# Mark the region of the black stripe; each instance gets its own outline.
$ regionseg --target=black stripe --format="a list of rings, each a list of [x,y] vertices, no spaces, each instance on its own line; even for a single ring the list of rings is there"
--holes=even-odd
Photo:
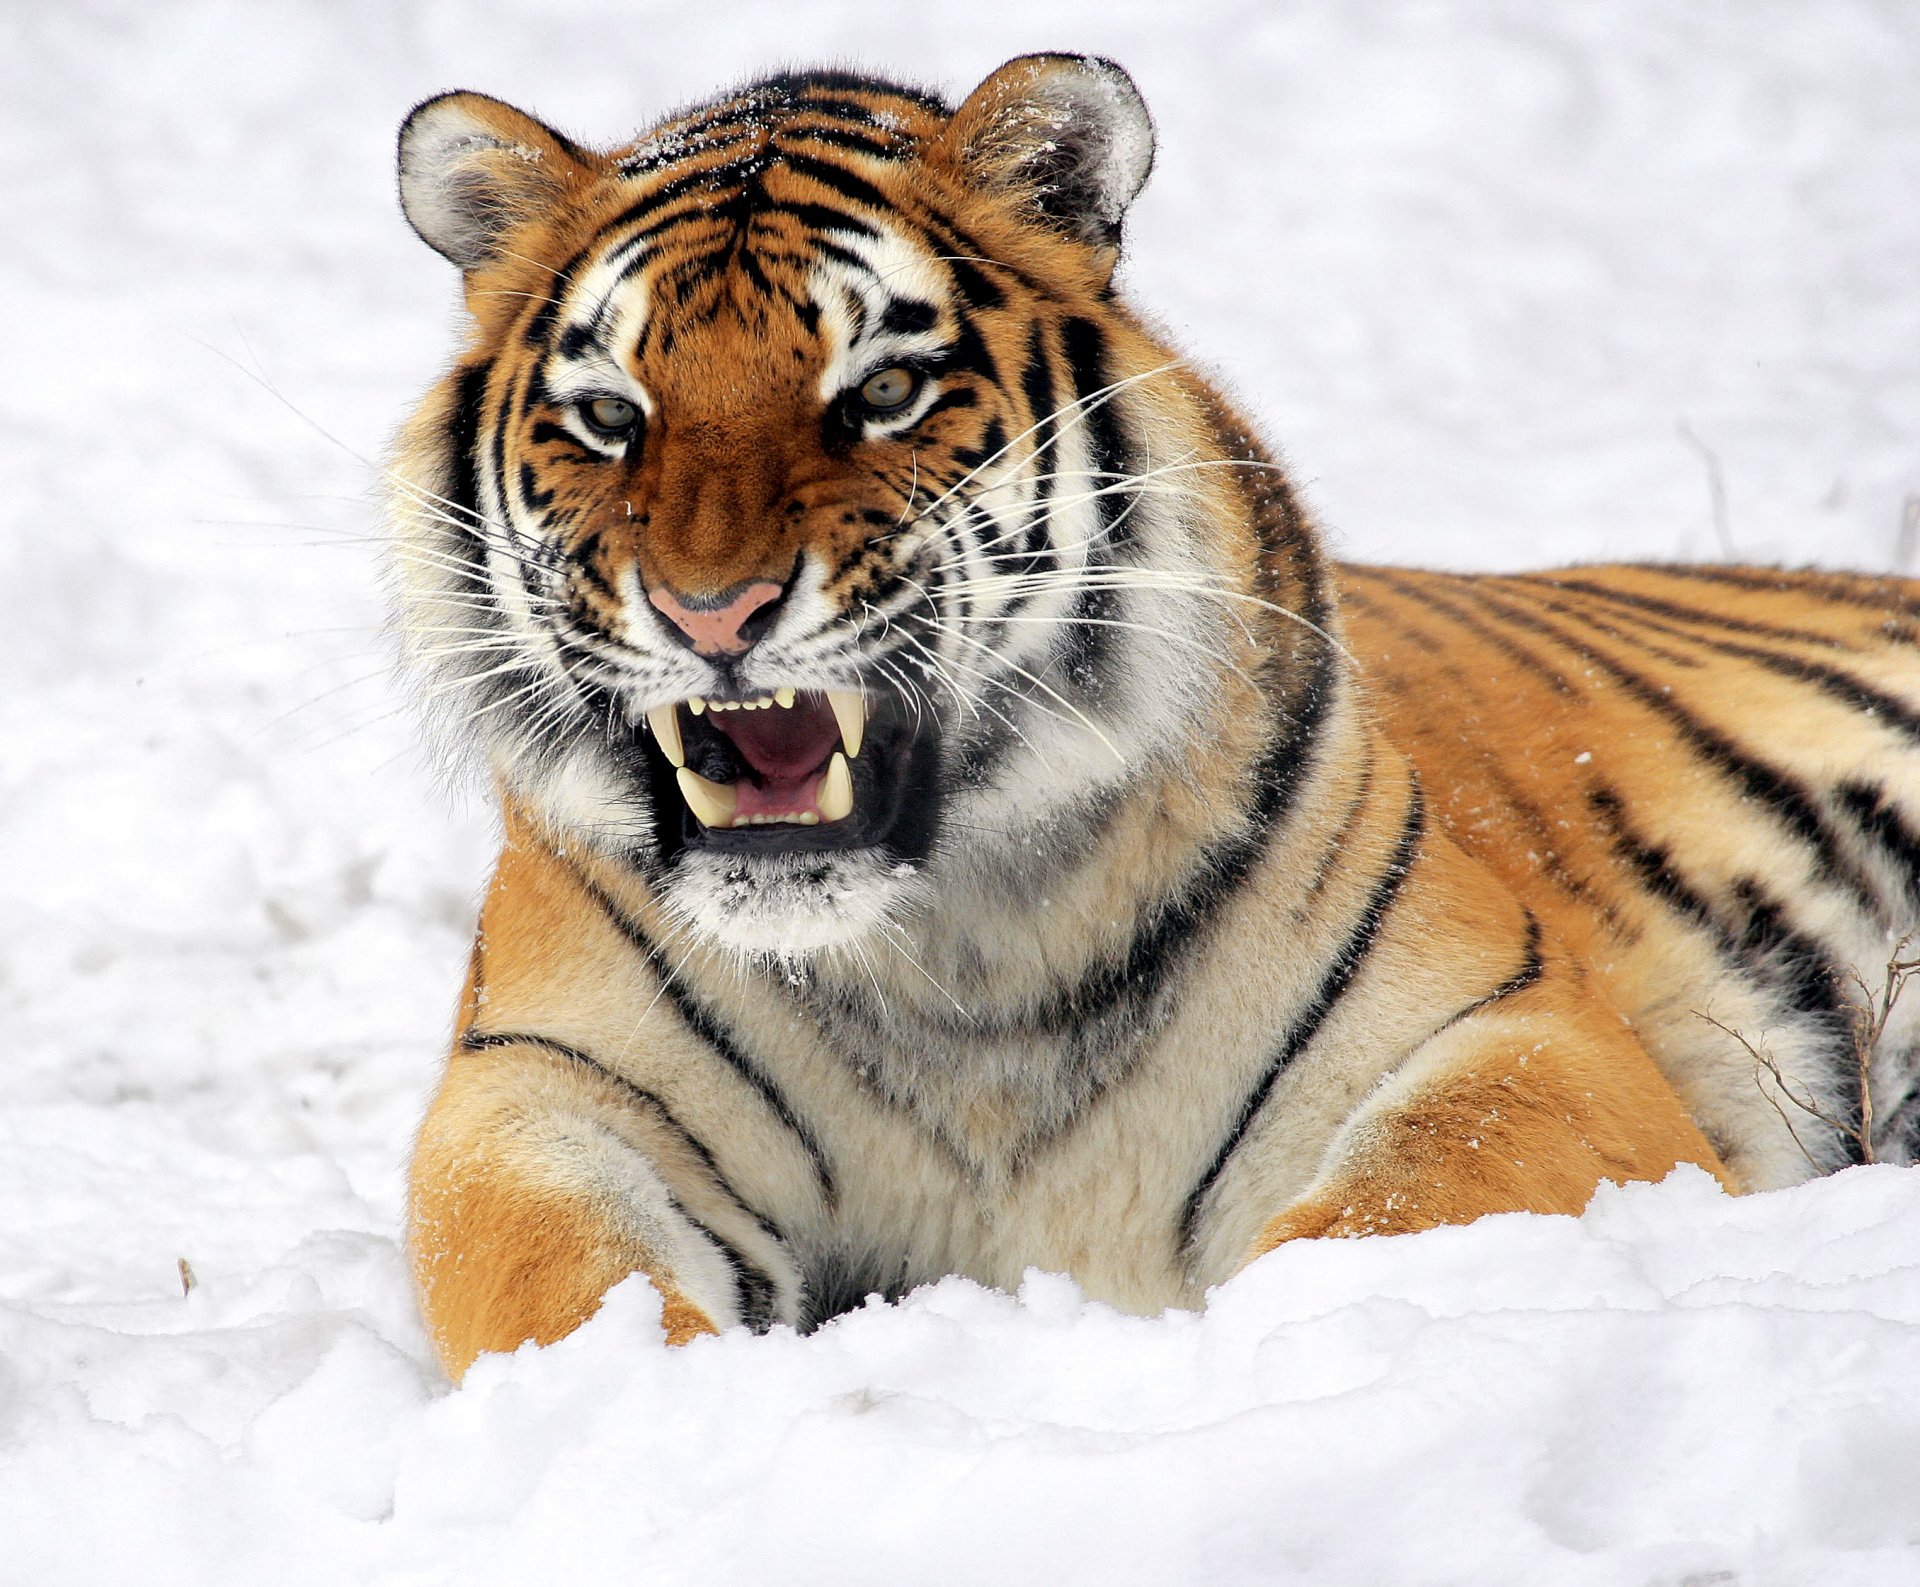
[[[742,271],[761,297],[770,298],[775,295],[775,288],[751,249],[736,248],[735,255]]]
[[[479,507],[476,457],[482,410],[491,365],[479,362],[463,371],[458,378],[457,393],[449,426],[448,456],[450,472],[446,493],[453,510],[448,515],[459,538],[455,552],[461,564],[455,593],[485,598],[493,594],[485,573],[487,540]],[[493,615],[491,599],[473,609]]]
[[[569,557],[569,564],[575,573],[599,593],[612,611],[617,612],[621,610],[623,598],[617,587],[600,568],[599,560],[604,549],[604,535],[595,530]],[[625,651],[631,649],[608,635],[607,642]],[[563,647],[570,650],[575,648],[562,639]]]
[[[1631,869],[1645,887],[1670,908],[1720,940],[1723,948],[1731,948],[1730,940],[1716,922],[1710,903],[1673,869],[1668,849],[1648,842],[1627,822],[1623,798],[1610,787],[1600,786],[1588,791],[1588,802],[1609,837],[1614,852]]]
[[[942,256],[961,256],[1007,277],[1037,297],[1049,298],[1053,295],[1018,266],[1001,257],[958,224],[952,215],[936,207],[926,206],[921,210],[922,226]],[[1000,289],[991,287],[996,296]]]
[[[561,334],[557,347],[557,357],[568,360],[576,360],[584,353],[590,350],[605,355],[608,351],[602,343],[596,325],[575,323],[569,325]]]
[[[1078,316],[1067,319],[1061,328],[1061,338],[1078,406],[1051,428],[1058,430],[1083,422],[1088,438],[1089,466],[1097,482],[1108,487],[1133,473],[1118,410],[1119,393],[1104,389],[1114,384],[1108,366],[1106,336],[1093,321]],[[1133,493],[1111,490],[1096,498],[1104,537],[1110,535],[1115,549],[1126,549],[1134,537],[1126,528]]]
[[[804,81],[794,107],[795,115],[816,114],[843,122],[850,121],[865,127],[883,126],[873,109],[856,101],[830,91],[836,88],[872,88],[877,86],[853,77],[843,77],[831,82],[824,76],[810,75]],[[781,135],[796,131],[811,133],[811,127],[782,126],[779,130]]]
[[[1046,572],[1057,565],[1057,559],[1048,553],[1051,526],[1049,503],[1054,495],[1058,453],[1058,425],[1041,422],[1055,411],[1058,400],[1055,380],[1042,326],[1036,321],[1030,328],[1025,359],[1020,383],[1034,423],[1040,424],[1032,463],[1036,474],[1034,503],[1022,510],[1030,515],[1021,540],[1022,559],[1008,571],[1023,575]],[[1025,604],[1032,597],[1025,594],[1009,605],[1010,612]],[[1005,555],[1005,546],[995,549],[998,555]]]
[[[880,236],[878,229],[868,221],[845,210],[825,204],[801,201],[770,201],[761,206],[758,213],[762,215],[777,214],[789,216],[810,229],[821,231],[836,231],[876,239]]]
[[[904,99],[923,109],[944,115],[950,113],[950,108],[942,99],[928,91],[843,69],[822,68],[776,74],[747,92],[762,90],[787,96],[796,111],[803,112],[817,103],[836,104],[834,99],[815,99],[823,91],[832,95],[851,93],[869,93],[878,97]],[[861,107],[849,104],[850,111]]]
[[[814,237],[809,240],[811,254],[816,257],[833,259],[859,271],[871,274],[871,267],[867,260],[856,252],[841,246],[824,237]]]
[[[1350,986],[1377,941],[1381,929],[1414,862],[1425,828],[1424,798],[1416,778],[1410,784],[1409,806],[1397,845],[1348,937],[1328,966],[1311,1000],[1296,1018],[1237,1113],[1208,1166],[1183,1203],[1176,1226],[1177,1246],[1183,1255],[1191,1251],[1203,1203],[1255,1121],[1281,1074],[1307,1049]]]
[[[571,274],[555,273],[549,284],[548,291],[532,304],[523,336],[525,344],[530,347],[539,347],[546,343],[566,293],[571,284]]]
[[[490,424],[490,442],[491,482],[504,514],[508,485],[506,459],[506,445],[509,428],[519,400],[524,397],[524,380],[520,391],[515,390],[513,381],[510,377],[490,413],[483,413],[483,424]],[[523,547],[523,539],[509,514],[500,528],[520,563],[523,580],[532,578]],[[482,460],[476,456],[476,469]],[[527,378],[534,372],[528,369]]]
[[[1338,828],[1326,843],[1324,852],[1293,911],[1296,921],[1303,919],[1311,903],[1323,892],[1338,865],[1347,858],[1353,834],[1359,828],[1372,791],[1375,773],[1375,760],[1370,748],[1359,786]]]
[[[1764,806],[1814,850],[1828,874],[1852,893],[1868,915],[1878,919],[1884,911],[1871,883],[1860,871],[1823,818],[1806,789],[1779,769],[1748,755],[1723,734],[1697,718],[1661,687],[1600,651],[1586,646],[1554,625],[1476,588],[1469,592],[1475,600],[1518,626],[1538,633],[1609,674],[1616,684],[1641,704],[1671,722],[1698,754]]]
[[[1097,544],[1106,551],[1125,553],[1138,537],[1130,525],[1137,494],[1118,487],[1121,479],[1133,473],[1117,406],[1118,393],[1105,389],[1112,384],[1104,332],[1088,318],[1072,317],[1061,326],[1062,347],[1075,390],[1075,406],[1046,427],[1051,436],[1079,425],[1085,429],[1090,477],[1100,494],[1092,498],[1099,527]],[[1116,641],[1116,624],[1126,606],[1120,590],[1096,585],[1080,591],[1065,626],[1059,663],[1083,695],[1096,703],[1102,695]]]
[[[781,163],[792,173],[803,176],[831,189],[842,197],[871,209],[885,212],[893,210],[892,202],[879,188],[841,166],[797,152],[785,152]]]
[[[916,428],[941,412],[975,407],[978,402],[978,393],[970,387],[958,387],[945,392],[926,408],[916,423]]]
[[[1698,642],[1723,653],[1745,659],[1772,672],[1818,688],[1859,713],[1885,723],[1910,740],[1920,744],[1920,713],[1906,702],[1841,669],[1820,663],[1729,642],[1704,640]]]
[[[1583,593],[1615,604],[1627,606],[1680,623],[1692,623],[1761,638],[1769,638],[1813,645],[1828,649],[1849,649],[1856,648],[1833,635],[1740,618],[1704,608],[1612,588],[1587,580],[1544,574],[1524,576],[1514,582],[1540,582],[1555,588]]]
[[[518,485],[522,506],[532,515],[536,515],[551,505],[556,497],[553,489],[542,491],[537,488],[537,477],[530,463],[522,461],[518,469]]]
[[[817,127],[796,127],[782,133],[783,144],[789,139],[802,139],[862,154],[872,158],[890,161],[900,160],[912,152],[912,145],[903,140],[890,140],[848,128],[828,125]]]
[[[517,1045],[529,1046],[569,1060],[605,1078],[648,1104],[702,1160],[728,1198],[769,1237],[785,1244],[776,1226],[739,1197],[717,1167],[708,1149],[685,1129],[656,1095],[620,1076],[579,1049],[551,1038],[520,1032],[478,1033],[467,1031],[460,1040],[463,1048],[472,1052]],[[741,1322],[755,1333],[765,1332],[777,1319],[775,1309],[776,1287],[772,1279],[732,1243],[696,1215],[663,1182],[662,1187],[673,1212],[709,1242],[725,1261],[734,1284],[736,1308]]]
[[[1577,623],[1638,652],[1654,656],[1676,667],[1695,671],[1706,665],[1697,654],[1688,654],[1656,642],[1646,631],[1671,636],[1696,646],[1705,643],[1699,636],[1638,614],[1592,610],[1591,604],[1544,594],[1527,579],[1494,577],[1487,580],[1511,597],[1528,600],[1542,608]],[[1631,624],[1632,628],[1622,628],[1621,623]]]
[[[715,1246],[730,1269],[735,1283],[736,1306],[740,1322],[755,1334],[764,1333],[779,1320],[776,1309],[776,1288],[771,1278],[751,1262],[732,1244],[676,1203],[679,1214]]]
[[[825,1153],[814,1131],[797,1115],[779,1087],[758,1061],[740,1047],[721,1021],[680,984],[679,974],[637,921],[630,918],[617,902],[575,865],[567,867],[582,890],[601,908],[615,928],[641,953],[661,985],[662,993],[685,1025],[755,1091],[779,1122],[794,1136],[807,1157],[823,1201],[830,1210],[837,1205],[837,1185]]]
[[[1113,655],[1118,646],[1124,604],[1121,590],[1096,585],[1081,588],[1061,623],[1062,640],[1057,654],[1058,664],[1083,700],[1092,708],[1104,704],[1114,674]]]
[[[1313,635],[1306,677],[1273,707],[1279,726],[1259,759],[1248,769],[1247,779],[1253,791],[1245,825],[1238,834],[1203,851],[1185,888],[1149,913],[1121,959],[1093,968],[1073,989],[1055,998],[1032,1016],[1030,1024],[1044,1028],[1072,1027],[1106,1015],[1124,997],[1144,1005],[1157,998],[1163,985],[1198,947],[1226,902],[1244,887],[1265,857],[1279,826],[1290,811],[1314,759],[1318,739],[1333,699],[1338,658],[1332,646]],[[1302,615],[1319,627],[1331,619],[1318,574],[1307,589]]]
[[[705,1167],[723,1193],[769,1237],[784,1245],[785,1237],[775,1221],[745,1200],[721,1169],[711,1149],[680,1121],[660,1095],[620,1074],[580,1048],[550,1037],[523,1032],[477,1032],[470,1029],[461,1035],[461,1046],[468,1051],[481,1051],[516,1045],[531,1046],[565,1059],[608,1080],[649,1109]]]
[[[881,316],[880,327],[882,331],[902,335],[922,334],[933,330],[938,323],[939,311],[935,304],[917,298],[895,297],[890,299]]]
[[[979,268],[977,260],[955,251],[941,254],[951,273],[957,295],[971,308],[991,310],[1002,307],[1006,301],[1005,294],[986,272]]]
[[[1666,566],[1658,569],[1664,576],[1744,589],[1756,592],[1805,595],[1809,590],[1826,602],[1908,617],[1920,617],[1920,601],[1902,595],[1868,576],[1805,572],[1795,573],[1716,566]],[[1912,581],[1900,579],[1893,581],[1904,586]]]
[[[1793,681],[1812,685],[1862,715],[1882,720],[1913,742],[1920,743],[1920,714],[1907,702],[1842,669],[1795,655],[1704,635],[1645,617],[1629,619],[1712,652],[1744,660]],[[1689,666],[1701,665],[1696,659],[1677,657],[1620,632],[1588,614],[1536,595],[1543,605],[1579,619],[1623,642],[1637,644]],[[1502,583],[1525,584],[1532,580],[1510,580]]]
[[[979,447],[954,447],[952,456],[963,471],[972,471],[1004,451],[1009,439],[1001,419],[996,416],[988,420]],[[922,489],[924,494],[930,474],[922,474]],[[950,482],[942,485],[941,489],[952,488]]]
[[[1490,992],[1468,1004],[1449,1018],[1432,1033],[1436,1035],[1496,1002],[1525,990],[1539,982],[1544,973],[1544,961],[1541,951],[1543,934],[1539,919],[1528,907],[1525,911],[1527,931],[1523,962],[1518,970]]]
[[[1837,1016],[1844,1005],[1830,955],[1820,943],[1788,922],[1781,904],[1766,895],[1755,878],[1739,878],[1730,885],[1734,907],[1720,909],[1679,874],[1666,847],[1649,842],[1628,821],[1620,794],[1603,786],[1589,791],[1588,800],[1609,836],[1615,853],[1638,875],[1650,892],[1714,939],[1723,957],[1740,966],[1752,980],[1781,994],[1795,1011],[1820,1016]]]
[[[953,343],[929,363],[940,372],[973,372],[997,384],[998,376],[997,362],[988,348],[971,316],[961,314]]]
[[[1822,944],[1790,924],[1784,906],[1765,892],[1756,878],[1744,877],[1733,882],[1732,893],[1743,915],[1734,944],[1735,952],[1745,963],[1765,966],[1770,981],[1798,1012],[1820,1015],[1837,1015],[1844,1005],[1832,960]]]
[[[1408,601],[1421,606],[1471,633],[1560,694],[1571,696],[1580,693],[1567,677],[1554,668],[1543,658],[1436,593],[1413,581],[1395,576],[1385,569],[1371,568],[1369,574]]]
[[[709,193],[731,184],[728,179],[736,174],[738,169],[723,162],[687,172],[667,180],[637,200],[600,228],[602,236],[622,230],[643,220],[682,197],[703,192]],[[661,225],[669,225],[681,217],[676,214],[623,240],[623,247],[643,237],[655,234]]]
[[[1920,897],[1920,835],[1907,822],[1884,788],[1858,781],[1838,784],[1834,791],[1835,798],[1873,841],[1877,843],[1903,877],[1908,900]]]

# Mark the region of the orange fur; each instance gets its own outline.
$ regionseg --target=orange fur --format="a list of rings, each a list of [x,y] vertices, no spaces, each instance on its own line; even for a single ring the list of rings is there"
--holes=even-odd
[[[1728,1184],[1729,1176],[1669,1085],[1632,1037],[1562,983],[1514,999],[1512,1040],[1464,1058],[1367,1123],[1318,1185],[1265,1226],[1249,1258],[1293,1238],[1403,1233],[1502,1212],[1578,1214],[1601,1183],[1660,1179],[1682,1162],[1701,1166]]]
[[[714,1330],[711,1321],[669,1281],[654,1275],[658,1265],[648,1250],[621,1235],[589,1202],[543,1185],[539,1165],[516,1155],[510,1099],[517,1090],[508,1056],[455,1049],[416,1143],[410,1178],[411,1247],[416,1285],[436,1351],[456,1382],[482,1352],[510,1351],[529,1340],[544,1345],[564,1336],[597,1311],[605,1291],[635,1271],[649,1273],[661,1295],[667,1341],[675,1345]]]

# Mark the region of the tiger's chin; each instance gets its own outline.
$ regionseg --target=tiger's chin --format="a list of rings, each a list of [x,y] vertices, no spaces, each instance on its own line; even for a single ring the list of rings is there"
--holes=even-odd
[[[723,854],[707,850],[682,853],[662,893],[666,906],[694,932],[739,955],[793,964],[828,950],[861,942],[921,906],[926,885],[921,867],[875,848],[831,852]]]

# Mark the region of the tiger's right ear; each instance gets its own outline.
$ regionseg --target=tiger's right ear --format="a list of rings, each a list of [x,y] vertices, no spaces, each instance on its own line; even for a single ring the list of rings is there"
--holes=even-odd
[[[546,211],[600,174],[601,161],[551,128],[502,101],[472,92],[453,92],[424,101],[411,112],[400,129],[398,151],[400,199],[406,218],[423,240],[466,272],[493,260],[509,232]]]
[[[1124,214],[1147,180],[1154,158],[1154,125],[1137,88],[1123,68],[1101,57],[1036,53],[1011,60],[984,80],[955,112],[941,140],[952,158],[980,185],[1012,195],[1035,218],[1112,256],[1118,248]]]

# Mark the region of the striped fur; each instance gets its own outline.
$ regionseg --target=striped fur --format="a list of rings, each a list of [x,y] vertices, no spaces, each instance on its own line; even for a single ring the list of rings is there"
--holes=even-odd
[[[627,1272],[652,1276],[672,1340],[735,1324],[811,1326],[849,1305],[954,1271],[1005,1286],[1036,1264],[1136,1312],[1184,1304],[1283,1238],[1414,1229],[1502,1210],[1578,1211],[1596,1185],[1699,1163],[1737,1189],[1782,1185],[1858,1157],[1854,974],[1873,982],[1920,917],[1920,681],[1911,584],[1749,570],[1609,568],[1487,579],[1330,565],[1286,479],[1230,407],[1112,294],[1122,218],[1151,161],[1151,127],[1126,75],[1104,61],[1034,56],[1004,66],[963,103],[833,73],[777,77],[681,114],[627,149],[596,154],[479,95],[428,101],[402,133],[402,198],[417,230],[466,272],[469,344],[403,431],[392,470],[400,636],[447,744],[482,761],[499,789],[505,829],[451,1056],[413,1161],[412,1243],[424,1310],[447,1365],[572,1329]],[[734,727],[681,702],[748,700],[792,689],[802,737],[831,690],[862,692],[869,718],[845,818],[731,830],[693,814],[662,736],[729,799],[761,773]],[[1911,1009],[1900,1008],[1874,1059],[1879,1155],[1905,1161],[1920,1135]]]

